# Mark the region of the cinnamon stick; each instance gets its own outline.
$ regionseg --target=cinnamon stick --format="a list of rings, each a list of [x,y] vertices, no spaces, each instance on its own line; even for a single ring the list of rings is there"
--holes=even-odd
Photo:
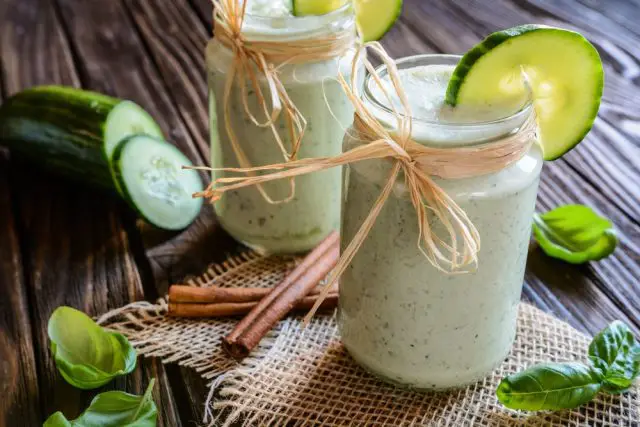
[[[249,313],[258,303],[258,301],[250,301],[248,302],[188,303],[177,303],[169,302],[169,308],[168,315],[175,317],[187,317],[191,318],[214,317],[225,317],[241,315]],[[310,310],[318,299],[318,293],[305,297],[294,306],[293,310]],[[332,291],[323,301],[320,307],[322,309],[332,309],[337,306],[338,298],[338,293]]]
[[[225,288],[214,286],[207,288],[176,284],[169,287],[169,302],[176,304],[196,304],[219,303],[228,303],[257,302],[269,294],[273,288]],[[309,295],[319,294],[321,290],[316,288],[311,291]],[[331,288],[331,292],[337,292],[337,285]]]
[[[241,359],[248,355],[270,329],[304,298],[331,270],[337,263],[339,256],[339,234],[333,231],[329,236],[322,241],[314,250],[309,253],[299,265],[243,318],[229,335],[223,339],[223,347],[234,358]]]
[[[271,289],[267,288],[224,288],[215,286],[206,288],[182,285],[172,285],[169,289],[169,301],[173,303],[197,303],[201,304],[208,303],[229,303],[252,302],[258,301],[270,293]]]

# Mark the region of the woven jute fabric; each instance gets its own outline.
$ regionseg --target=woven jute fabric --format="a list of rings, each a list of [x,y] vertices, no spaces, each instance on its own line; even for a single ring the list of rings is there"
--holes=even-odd
[[[482,381],[456,391],[423,393],[399,389],[381,382],[358,366],[350,357],[341,344],[336,322],[336,314],[319,314],[303,329],[301,318],[286,318],[261,343],[251,356],[240,363],[234,361],[221,350],[221,339],[232,330],[236,319],[179,319],[166,317],[167,301],[161,298],[157,303],[137,302],[106,314],[98,320],[102,325],[125,334],[141,355],[159,357],[165,363],[174,363],[193,368],[211,383],[204,424],[211,426],[315,425],[330,426],[634,426],[640,426],[640,389],[637,385],[625,394],[614,396],[601,393],[592,402],[577,409],[558,412],[528,413],[507,410],[496,400],[495,390],[501,378],[536,363],[550,361],[586,361],[586,351],[591,339],[563,322],[525,303],[520,304],[516,341],[510,354],[498,369]],[[301,260],[296,258],[263,257],[253,253],[247,253],[210,267],[203,275],[186,281],[192,286],[271,287],[278,283]]]

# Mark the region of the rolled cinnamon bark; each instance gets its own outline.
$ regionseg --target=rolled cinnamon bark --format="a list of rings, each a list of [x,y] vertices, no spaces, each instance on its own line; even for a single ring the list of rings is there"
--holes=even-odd
[[[172,285],[169,290],[169,301],[173,303],[196,303],[200,304],[209,303],[228,303],[255,302],[260,300],[270,293],[271,288],[224,288],[215,286],[211,287],[198,287],[182,285]]]
[[[274,288],[224,288],[215,286],[203,288],[199,287],[175,284],[170,286],[169,291],[169,304],[196,304],[219,303],[232,303],[255,302],[259,301],[270,293]],[[308,295],[317,295],[322,290],[315,287]],[[336,284],[329,292],[337,292],[338,288]]]
[[[336,265],[339,258],[339,234],[333,231],[329,236],[322,241],[294,270],[265,297],[243,318],[229,335],[223,339],[223,347],[234,358],[241,359],[247,356],[273,326],[298,304],[302,299],[314,289],[317,285],[331,270]]]
[[[227,317],[247,314],[258,304],[258,300],[249,302],[235,302],[213,303],[175,303],[169,302],[169,310],[168,315],[174,317],[204,318],[207,317]],[[293,308],[293,310],[307,310],[311,309],[317,300],[317,294],[312,296],[308,296],[299,301]],[[332,292],[323,301],[320,308],[325,310],[336,308],[338,300],[338,293]]]

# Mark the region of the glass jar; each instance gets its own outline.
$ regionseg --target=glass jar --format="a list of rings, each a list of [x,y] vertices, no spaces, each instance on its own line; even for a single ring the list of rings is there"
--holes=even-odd
[[[477,270],[464,274],[446,274],[432,266],[417,247],[418,235],[417,217],[402,177],[398,179],[375,224],[340,281],[339,321],[343,344],[355,360],[368,370],[387,381],[417,389],[440,389],[461,386],[475,381],[489,374],[507,355],[513,343],[542,160],[541,150],[534,143],[527,154],[518,161],[496,173],[456,180],[434,179],[465,211],[479,232],[481,239]],[[517,131],[533,111],[530,102],[515,114],[488,122],[450,124],[414,117],[412,137],[418,143],[441,147],[486,144]],[[352,239],[387,181],[392,161],[384,159],[358,162],[346,167],[343,194],[342,243],[344,248]],[[397,62],[399,70],[425,65],[455,65],[460,58],[452,55],[424,55],[404,59]],[[392,123],[389,109],[372,93],[368,77],[363,96],[377,117],[385,123]],[[431,217],[430,222],[439,237],[447,236],[439,222]],[[348,133],[345,139],[345,151],[358,144]],[[378,73],[383,77],[386,69],[378,68]]]
[[[269,204],[255,187],[227,192],[214,206],[221,226],[235,238],[247,245],[262,252],[277,253],[291,253],[305,251],[314,247],[333,230],[339,229],[341,181],[341,170],[334,169],[296,178],[295,197],[289,203]],[[336,79],[340,70],[348,78],[354,51],[349,49],[344,55],[321,61],[285,64],[278,67],[278,75],[288,95],[307,121],[307,127],[302,140],[298,158],[334,156],[341,152],[344,131],[353,121],[353,108]],[[246,15],[242,35],[251,40],[265,40],[283,42],[289,40],[312,39],[345,30],[355,31],[355,21],[352,8],[348,5],[326,15],[305,17],[279,16],[275,17]],[[213,168],[239,166],[225,129],[223,97],[227,75],[233,52],[213,37],[206,49],[210,100],[211,158]],[[230,120],[239,142],[253,167],[285,162],[270,127],[257,127],[244,112],[239,90],[236,84],[230,100]],[[284,200],[290,193],[290,184],[286,179],[264,185],[265,192],[274,200]],[[276,125],[287,150],[291,151],[291,139],[282,113]],[[249,84],[249,108],[260,120],[262,110]],[[265,94],[270,93],[262,77],[259,84]],[[214,179],[229,175],[222,172],[213,172]]]

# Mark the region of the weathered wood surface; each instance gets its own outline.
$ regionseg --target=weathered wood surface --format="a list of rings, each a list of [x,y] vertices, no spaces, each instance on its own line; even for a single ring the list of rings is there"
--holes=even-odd
[[[0,381],[0,426],[37,426],[56,409],[75,417],[95,393],[80,392],[67,385],[55,370],[49,352],[45,326],[52,309],[65,303],[95,314],[137,299],[153,299],[165,292],[168,284],[194,273],[238,248],[236,243],[218,227],[209,207],[190,228],[178,234],[159,232],[138,222],[122,203],[108,195],[72,185],[0,153],[0,295]],[[545,166],[537,206],[542,211],[564,203],[585,203],[613,219],[620,232],[621,245],[614,255],[600,262],[577,267],[549,259],[532,244],[523,297],[582,330],[593,333],[615,318],[623,319],[640,333],[640,105],[640,54],[640,3],[636,1],[552,0],[407,0],[402,18],[382,42],[394,57],[431,52],[462,53],[493,30],[524,23],[538,22],[578,29],[594,41],[606,64],[607,79],[600,117],[586,141],[564,158]],[[157,117],[166,135],[196,163],[203,164],[209,161],[207,95],[203,51],[211,30],[211,7],[208,0],[174,2],[167,0],[5,0],[0,3],[0,94],[4,97],[35,84],[60,83],[84,87],[135,100]],[[194,425],[201,419],[206,391],[205,382],[189,369],[162,365],[154,360],[142,360],[134,374],[108,386],[140,393],[152,376],[159,379],[154,396],[160,408],[160,426]]]

